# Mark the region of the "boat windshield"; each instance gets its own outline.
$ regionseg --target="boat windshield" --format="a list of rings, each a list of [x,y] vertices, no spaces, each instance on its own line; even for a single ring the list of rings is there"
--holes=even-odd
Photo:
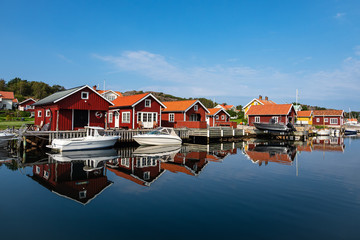
[[[170,133],[168,129],[160,127],[160,128],[155,129],[155,130],[148,133],[148,134],[155,135],[169,135]]]

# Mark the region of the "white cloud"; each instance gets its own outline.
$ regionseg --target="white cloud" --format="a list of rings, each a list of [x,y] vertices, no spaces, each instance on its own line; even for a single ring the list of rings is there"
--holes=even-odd
[[[345,16],[347,14],[345,13],[337,13],[334,17],[334,18],[339,19]]]
[[[345,59],[337,69],[320,71],[309,73],[310,72],[297,71],[293,73],[282,72],[276,69],[270,68],[255,68],[247,66],[232,66],[225,65],[228,63],[212,66],[207,66],[186,68],[170,62],[163,56],[145,51],[128,51],[118,56],[104,56],[94,55],[101,60],[109,63],[118,71],[131,72],[144,77],[144,81],[140,90],[146,90],[159,91],[183,97],[206,97],[210,98],[217,97],[246,97],[250,99],[260,94],[275,97],[279,99],[293,99],[297,88],[301,91],[303,99],[327,99],[330,97],[333,99],[346,99],[350,95],[357,96],[360,89],[360,60],[351,58]],[[312,57],[308,57],[303,60],[310,60]]]

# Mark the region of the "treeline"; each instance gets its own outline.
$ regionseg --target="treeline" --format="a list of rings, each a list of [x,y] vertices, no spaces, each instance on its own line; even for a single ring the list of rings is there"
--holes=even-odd
[[[59,91],[65,90],[64,86],[56,85],[51,86],[46,83],[43,82],[33,81],[22,80],[21,78],[14,78],[7,82],[3,79],[0,79],[0,91],[10,91],[14,92],[15,98],[17,98],[19,102],[20,102],[30,97],[37,99],[41,99]]]

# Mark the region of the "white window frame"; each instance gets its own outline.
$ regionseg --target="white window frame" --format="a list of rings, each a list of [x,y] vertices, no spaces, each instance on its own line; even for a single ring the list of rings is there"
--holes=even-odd
[[[108,117],[108,122],[111,123],[113,122],[113,113],[111,112],[109,112]]]
[[[86,198],[87,192],[87,190],[82,190],[84,191],[80,191],[79,194],[79,199],[83,199]]]
[[[39,110],[38,113],[38,117],[42,117],[42,110]]]
[[[46,109],[45,114],[46,117],[50,117],[51,116],[50,111],[50,109]]]
[[[225,115],[222,115],[221,118],[221,120],[225,120]]]
[[[195,105],[194,107],[194,111],[198,111],[198,105]]]
[[[130,117],[131,115],[129,111],[127,112],[122,112],[121,116],[122,116],[121,120],[122,118],[122,123],[130,123]]]
[[[330,124],[337,125],[338,125],[338,118],[330,118]]]
[[[169,113],[169,122],[174,122],[175,120],[175,114],[173,113]]]
[[[329,122],[329,119],[328,118],[324,118],[324,122],[327,123]]]
[[[85,99],[85,100],[89,99],[89,92],[81,92],[81,99]],[[85,94],[85,95],[84,96],[84,94]]]
[[[41,170],[39,166],[36,166],[36,174],[40,175],[38,174],[40,174],[40,170]]]
[[[319,123],[320,122],[320,118],[316,118],[316,122]]]
[[[271,118],[275,120],[275,123],[278,123],[279,121],[279,117],[276,116]]]
[[[48,171],[44,171],[43,176],[45,179],[49,179],[49,172]]]
[[[216,115],[215,118],[217,121],[219,119],[219,115]]]
[[[145,102],[145,107],[151,107],[151,100],[150,99],[146,99]]]
[[[143,173],[143,179],[146,180],[150,180],[151,177],[150,172],[151,171],[147,171]]]
[[[256,123],[260,123],[260,116],[255,116],[255,118],[254,122]]]

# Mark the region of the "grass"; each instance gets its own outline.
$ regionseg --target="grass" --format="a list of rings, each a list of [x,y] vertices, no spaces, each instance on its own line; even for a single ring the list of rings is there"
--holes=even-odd
[[[0,130],[2,130],[8,128],[8,127],[11,128],[13,127],[17,129],[21,127],[24,124],[34,124],[34,119],[28,118],[27,120],[25,117],[25,121],[8,121],[0,120]]]

